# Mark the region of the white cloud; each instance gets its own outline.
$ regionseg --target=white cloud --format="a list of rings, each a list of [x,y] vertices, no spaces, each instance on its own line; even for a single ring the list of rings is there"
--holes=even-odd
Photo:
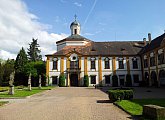
[[[38,17],[35,15],[29,12],[25,4],[25,3],[20,0],[1,0],[0,9],[0,58],[6,59],[9,58],[15,58],[21,47],[24,47],[26,51],[28,46],[28,45],[32,40],[33,37],[38,39],[38,43],[39,43],[41,47],[40,48],[43,56],[43,58],[45,54],[49,54],[56,51],[56,41],[62,39],[68,35],[62,34],[48,33],[46,30],[51,28],[51,25],[49,25],[38,22]]]
[[[79,7],[80,7],[82,6],[83,5],[77,2],[74,2],[73,4]]]

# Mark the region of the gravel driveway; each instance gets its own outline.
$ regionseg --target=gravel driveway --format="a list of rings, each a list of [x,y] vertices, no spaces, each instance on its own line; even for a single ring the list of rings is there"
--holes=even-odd
[[[104,93],[97,89],[92,88],[74,87],[67,87],[63,88],[58,88],[35,95],[31,98],[13,101],[9,104],[0,108],[0,120],[126,120],[130,118],[130,116],[121,110],[116,107],[111,103],[109,103],[107,94]]]

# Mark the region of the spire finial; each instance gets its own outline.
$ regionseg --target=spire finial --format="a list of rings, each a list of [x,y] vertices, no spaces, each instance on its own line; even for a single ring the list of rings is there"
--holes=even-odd
[[[74,15],[75,18],[75,22],[77,19],[77,15],[75,13],[75,17]]]

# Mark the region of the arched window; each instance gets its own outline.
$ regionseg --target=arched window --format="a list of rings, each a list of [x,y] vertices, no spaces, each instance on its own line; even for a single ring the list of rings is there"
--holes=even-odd
[[[95,69],[96,67],[95,62],[95,58],[91,58],[91,69]]]

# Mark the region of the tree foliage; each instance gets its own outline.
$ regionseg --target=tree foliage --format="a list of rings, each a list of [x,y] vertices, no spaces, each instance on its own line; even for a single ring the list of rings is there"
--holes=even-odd
[[[25,70],[23,70],[26,63],[28,62],[27,55],[23,47],[22,48],[19,52],[16,58],[15,64],[14,68],[15,66],[16,72],[21,72],[21,73]]]
[[[29,60],[35,62],[35,61],[39,61],[42,60],[42,56],[40,54],[41,50],[39,50],[39,46],[40,47],[38,43],[37,42],[38,39],[35,39],[33,38],[31,43],[29,44],[28,53],[27,51],[29,58]]]

